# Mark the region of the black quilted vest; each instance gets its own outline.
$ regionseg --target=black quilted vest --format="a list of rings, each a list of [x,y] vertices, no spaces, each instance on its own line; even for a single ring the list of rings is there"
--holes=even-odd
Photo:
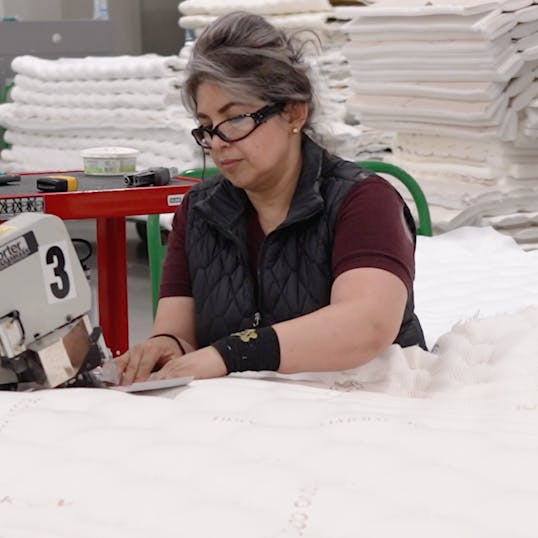
[[[250,272],[246,242],[246,221],[251,205],[243,190],[237,188],[220,175],[196,185],[189,192],[186,238],[186,247],[195,306],[195,321],[197,341],[201,348],[230,333],[258,325],[265,326],[304,315],[329,304],[333,279],[331,263],[334,226],[340,205],[352,185],[372,173],[351,163],[329,154],[305,135],[303,145],[303,166],[287,217],[276,229],[266,236],[259,256],[256,280]],[[413,294],[410,294],[399,334],[395,342],[405,346],[416,344],[425,347],[422,330],[414,312]],[[406,218],[414,235],[415,227],[412,216],[406,206]]]

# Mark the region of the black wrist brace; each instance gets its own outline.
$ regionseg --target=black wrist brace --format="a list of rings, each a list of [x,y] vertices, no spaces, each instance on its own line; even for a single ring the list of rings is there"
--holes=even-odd
[[[271,326],[253,329],[247,329],[222,338],[212,344],[221,355],[227,369],[227,373],[235,372],[268,370],[277,371],[280,365],[280,347],[277,334]]]

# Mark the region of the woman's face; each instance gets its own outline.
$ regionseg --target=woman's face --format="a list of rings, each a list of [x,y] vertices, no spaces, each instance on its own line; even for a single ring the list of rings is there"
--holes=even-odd
[[[282,176],[282,172],[293,162],[300,149],[300,135],[292,132],[294,127],[301,129],[304,121],[297,120],[297,115],[282,111],[271,116],[243,139],[233,142],[226,142],[216,135],[212,135],[210,153],[217,167],[235,186],[254,191],[270,188]],[[212,128],[224,121],[245,114],[253,113],[272,103],[263,102],[256,98],[240,97],[234,96],[215,84],[205,82],[200,84],[196,92],[197,114],[200,126]],[[232,126],[231,122],[223,126],[223,130]]]

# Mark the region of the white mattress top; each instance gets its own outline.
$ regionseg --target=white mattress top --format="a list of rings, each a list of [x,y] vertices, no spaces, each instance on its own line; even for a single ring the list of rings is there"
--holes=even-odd
[[[463,323],[440,340],[436,354],[393,348],[360,371],[326,377],[315,382],[229,378],[192,382],[189,387],[166,391],[167,398],[127,394],[112,390],[76,389],[0,394],[0,537],[5,538],[135,538],[140,537],[331,538],[412,536],[416,538],[467,536],[511,536],[535,538],[537,529],[538,467],[538,368],[535,358],[538,345],[538,252],[523,253],[511,239],[489,229],[464,228],[435,238],[418,238],[416,304],[430,343],[458,322]],[[503,317],[470,320],[473,316],[481,318],[505,313]]]

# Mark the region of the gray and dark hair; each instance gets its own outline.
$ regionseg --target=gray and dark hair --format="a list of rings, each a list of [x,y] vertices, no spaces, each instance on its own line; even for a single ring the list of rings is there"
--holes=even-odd
[[[269,103],[286,102],[302,102],[308,104],[309,112],[306,128],[314,110],[314,90],[310,75],[310,69],[303,57],[304,42],[295,35],[289,35],[272,25],[262,17],[245,11],[236,11],[218,18],[203,31],[195,42],[186,71],[186,79],[182,88],[184,105],[191,113],[196,114],[196,92],[200,83],[207,82],[218,84],[233,94],[253,96]]]

